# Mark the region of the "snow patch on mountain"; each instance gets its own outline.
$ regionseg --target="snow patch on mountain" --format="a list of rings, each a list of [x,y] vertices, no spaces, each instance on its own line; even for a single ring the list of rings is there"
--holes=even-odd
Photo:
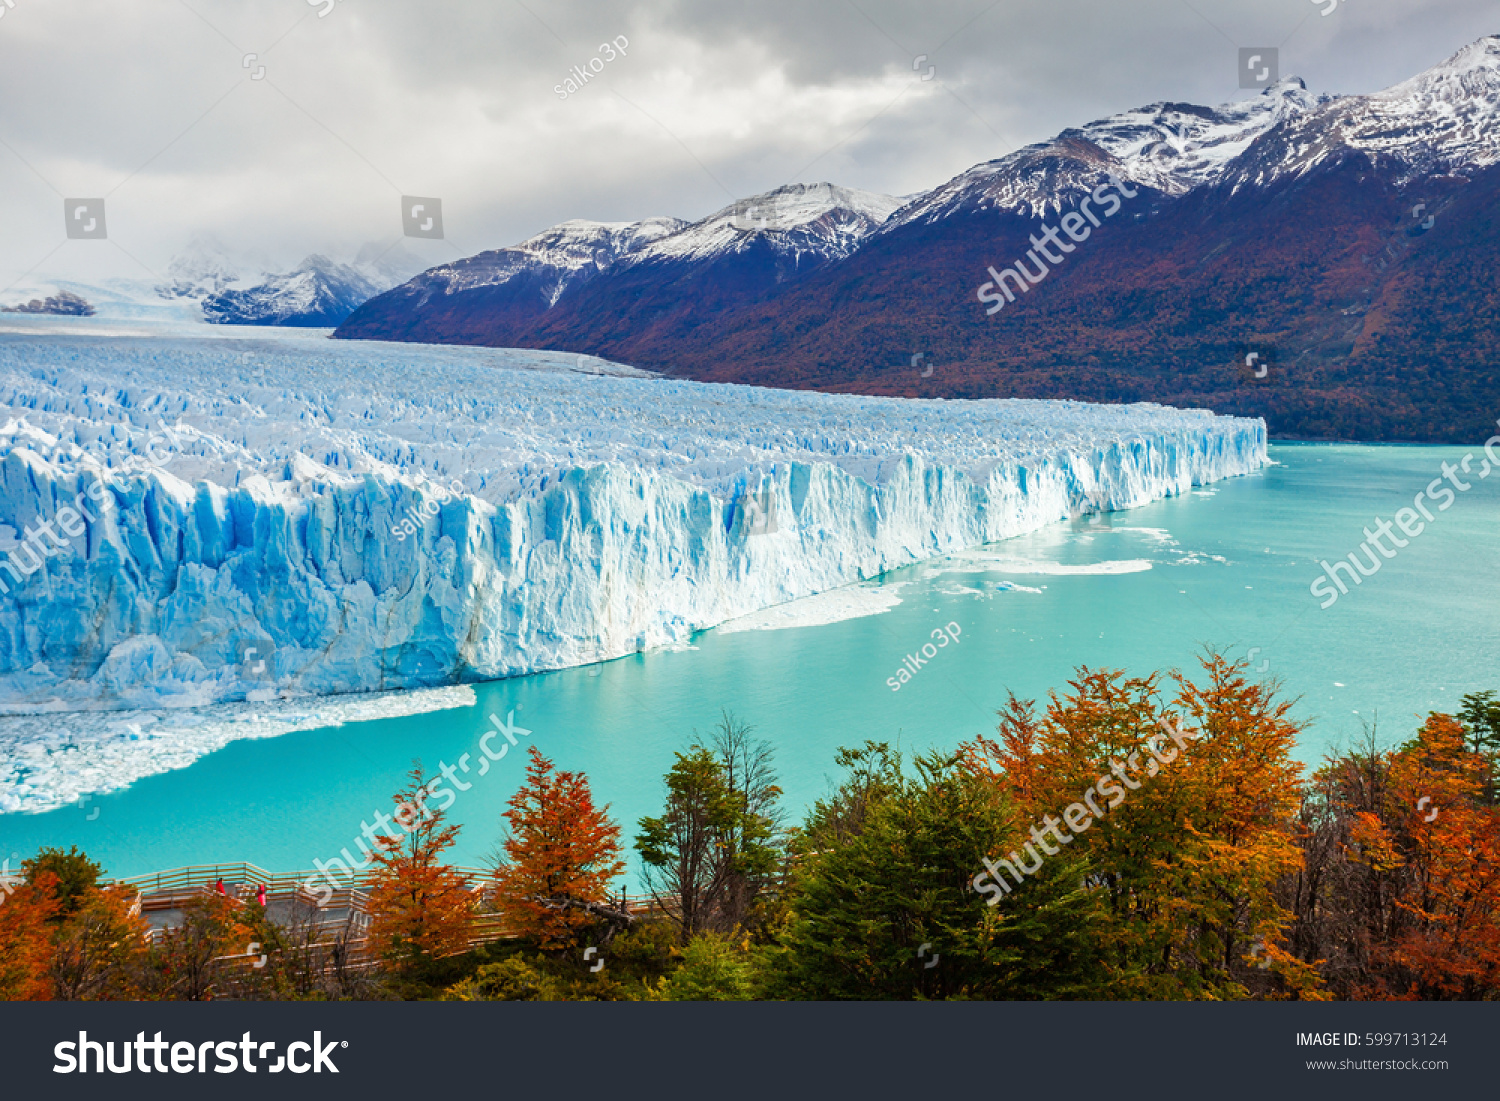
[[[904,201],[895,197],[822,183],[788,185],[735,203],[656,242],[631,259],[635,264],[657,259],[703,261],[745,250],[758,240],[766,243],[778,254],[798,261],[805,256],[820,260],[841,259],[851,254],[863,239],[884,223]]]
[[[656,217],[633,223],[609,223],[575,219],[564,222],[512,247],[487,251],[430,269],[409,281],[401,290],[417,309],[437,297],[506,284],[521,275],[534,277],[536,294],[548,307],[613,264],[687,224],[677,219]]]
[[[660,216],[637,222],[566,221],[512,247],[485,252],[425,271],[402,288],[409,309],[420,309],[437,297],[507,284],[523,276],[532,281],[532,290],[547,309],[609,269],[663,261],[700,263],[762,245],[794,263],[845,258],[904,201],[888,196],[822,183],[789,185],[734,203],[695,223]]]
[[[201,302],[205,319],[214,324],[262,325],[288,325],[310,327],[334,327],[381,289],[369,278],[349,265],[335,263],[326,257],[314,255],[308,258],[294,271],[271,277],[258,285],[245,289],[228,288],[206,296]]]
[[[1301,80],[1289,77],[1254,97],[1213,108],[1180,103],[1158,103],[1113,115],[970,169],[900,209],[882,228],[883,233],[913,222],[928,224],[957,213],[992,211],[1037,217],[1075,207],[1110,174],[1175,197],[1214,179],[1263,134],[1287,120],[1301,116],[1330,98],[1309,93]]]
[[[1235,190],[1251,186],[1266,187],[1279,180],[1302,176],[1351,149],[1402,167],[1395,177],[1398,184],[1421,177],[1485,167],[1500,162],[1500,34],[1469,44],[1441,64],[1381,92],[1329,100],[1314,111],[1290,120],[1257,144],[1223,174],[1225,184]]]
[[[1352,147],[1407,160],[1413,175],[1492,165],[1500,160],[1500,34],[1469,45],[1438,66],[1382,92],[1341,102],[1326,124],[1341,130],[1342,139]],[[1310,125],[1322,123],[1322,118],[1309,120]]]

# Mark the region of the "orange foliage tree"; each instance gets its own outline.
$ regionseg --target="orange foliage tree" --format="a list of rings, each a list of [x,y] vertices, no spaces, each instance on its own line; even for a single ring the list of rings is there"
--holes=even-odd
[[[1463,726],[1449,715],[1431,714],[1414,741],[1389,754],[1384,796],[1377,809],[1357,812],[1349,829],[1348,856],[1381,877],[1388,888],[1370,949],[1373,979],[1361,993],[1375,997],[1472,999],[1493,992],[1500,983],[1500,809],[1486,804],[1491,767],[1483,755],[1465,747]]]
[[[50,972],[57,1000],[130,998],[135,994],[133,974],[146,951],[148,924],[138,912],[133,913],[134,893],[123,887],[92,887],[78,899],[76,909],[62,920],[54,935]]]
[[[573,946],[581,929],[602,917],[616,917],[605,905],[610,884],[625,871],[619,828],[608,819],[608,807],[595,808],[587,778],[582,772],[554,771],[553,762],[531,746],[526,781],[509,802],[505,815],[510,831],[503,845],[505,859],[497,866],[495,880],[496,908],[510,919],[517,931],[549,949]]]
[[[1316,998],[1314,970],[1284,950],[1278,941],[1291,916],[1275,902],[1272,887],[1300,866],[1301,857],[1292,828],[1300,788],[1299,767],[1291,757],[1299,727],[1286,716],[1290,704],[1275,699],[1273,688],[1245,681],[1243,665],[1211,654],[1201,662],[1208,678],[1202,688],[1175,672],[1172,705],[1163,699],[1158,676],[1128,677],[1122,672],[1081,670],[1066,697],[1053,696],[1044,718],[1037,718],[1033,705],[1012,698],[1001,716],[998,739],[980,738],[965,749],[969,765],[992,779],[1009,796],[1021,827],[1053,821],[1061,831],[1065,810],[1086,824],[1069,832],[1067,856],[1087,859],[1087,877],[1108,915],[1102,931],[1122,997],[1242,997],[1272,981],[1263,972],[1274,967],[1286,993]]]
[[[394,819],[404,832],[401,837],[380,836],[370,855],[377,867],[370,893],[369,941],[376,954],[399,968],[409,970],[436,959],[462,952],[467,947],[474,899],[465,878],[442,860],[442,854],[455,843],[460,827],[445,825],[443,812],[426,806],[427,787],[419,763],[408,774],[409,787],[394,796],[398,811]]]
[[[56,880],[48,872],[7,892],[0,885],[0,1000],[49,1000],[52,992],[49,974],[52,929],[49,923],[59,907],[54,896]]]

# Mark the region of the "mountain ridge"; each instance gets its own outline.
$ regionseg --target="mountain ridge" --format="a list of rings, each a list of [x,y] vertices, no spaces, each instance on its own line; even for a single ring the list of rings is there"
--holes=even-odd
[[[1109,116],[969,169],[931,191],[851,211],[858,193],[828,185],[797,185],[828,208],[810,220],[782,228],[760,211],[778,192],[747,199],[670,234],[529,313],[505,312],[479,294],[457,293],[433,308],[406,309],[400,287],[363,304],[334,335],[549,348],[585,352],[692,379],[908,396],[1043,397],[1205,404],[1222,411],[1266,416],[1275,434],[1319,438],[1468,440],[1493,421],[1478,406],[1500,410],[1500,386],[1481,349],[1495,333],[1495,290],[1481,274],[1500,260],[1491,210],[1500,194],[1500,36],[1487,36],[1409,80],[1366,96],[1315,95],[1291,77],[1248,99],[1214,108],[1164,101]],[[1028,256],[1047,227],[1111,177],[1124,180],[1136,198],[1026,294],[992,318],[977,299],[988,270]],[[1242,360],[1253,351],[1277,368],[1263,378],[1247,375]],[[1416,288],[1448,304],[1442,317],[1425,316]],[[921,355],[926,370],[892,369]],[[844,237],[829,230],[850,217]]]

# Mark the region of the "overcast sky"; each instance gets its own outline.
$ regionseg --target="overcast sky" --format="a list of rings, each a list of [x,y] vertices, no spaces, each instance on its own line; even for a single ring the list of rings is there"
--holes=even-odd
[[[29,287],[48,275],[87,279],[160,274],[196,231],[279,268],[318,250],[348,260],[363,243],[397,239],[402,193],[441,197],[447,239],[405,242],[423,265],[518,241],[566,218],[629,221],[657,214],[697,219],[739,198],[787,183],[823,181],[900,195],[930,188],[975,164],[1097,117],[1163,99],[1213,104],[1239,98],[1238,47],[1278,46],[1281,74],[1302,76],[1313,91],[1369,92],[1410,77],[1500,26],[1494,0],[1341,0],[1264,0],[833,0],[580,2],[541,0],[0,0],[0,288]],[[66,241],[63,198],[106,196],[108,241]],[[596,57],[605,71],[564,100],[553,88]],[[626,42],[606,64],[601,43]]]

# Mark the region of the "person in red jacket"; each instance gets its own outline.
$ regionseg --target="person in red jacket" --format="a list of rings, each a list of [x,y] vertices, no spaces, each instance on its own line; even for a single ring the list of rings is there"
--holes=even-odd
[[[260,884],[257,891],[256,900],[258,905],[263,908],[266,906],[267,896],[265,884]]]
[[[225,885],[223,879],[219,878],[216,883],[215,890],[219,895],[223,896],[227,895]]]

